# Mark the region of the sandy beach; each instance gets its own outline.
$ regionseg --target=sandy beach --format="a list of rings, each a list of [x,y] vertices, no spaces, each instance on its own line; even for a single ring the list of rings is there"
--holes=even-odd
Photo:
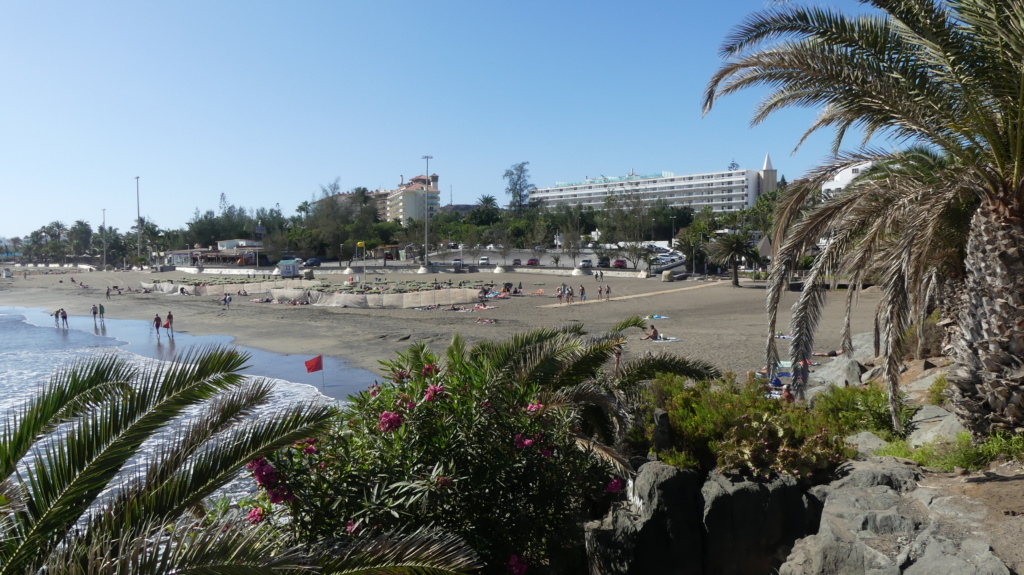
[[[213,297],[128,292],[105,299],[106,286],[139,287],[142,282],[179,279],[187,275],[180,272],[92,272],[15,267],[16,277],[0,280],[0,305],[53,309],[65,308],[72,317],[89,317],[92,304],[104,303],[107,318],[148,320],[173,310],[176,330],[197,335],[230,335],[240,345],[286,354],[323,354],[348,360],[352,366],[378,373],[380,360],[387,360],[416,341],[425,340],[432,349],[442,350],[457,332],[470,342],[504,338],[517,332],[581,321],[589,333],[601,333],[626,317],[656,314],[670,318],[652,321],[661,333],[681,341],[660,343],[640,341],[641,331],[630,332],[625,354],[663,351],[712,363],[722,369],[740,373],[763,366],[766,318],[764,282],[744,281],[739,289],[724,281],[663,282],[658,279],[605,277],[614,297],[609,301],[596,301],[598,283],[593,276],[557,276],[524,272],[473,274],[471,279],[522,284],[525,292],[545,288],[546,295],[517,297],[492,303],[497,309],[469,312],[405,309],[361,309],[252,303],[245,297],[235,297],[230,309],[226,309]],[[816,338],[816,350],[836,349],[840,342],[845,291],[830,296]],[[864,292],[852,318],[854,333],[869,332],[879,293]],[[563,282],[586,286],[590,301],[560,305],[552,292]],[[789,309],[798,294],[787,293],[780,313],[779,330],[788,331]],[[71,277],[90,286],[84,289],[70,282]],[[412,279],[408,274],[393,274],[392,279]],[[476,323],[479,317],[493,319],[496,323]],[[787,352],[786,340],[779,340],[781,353]],[[443,273],[435,275],[443,281],[449,278]]]

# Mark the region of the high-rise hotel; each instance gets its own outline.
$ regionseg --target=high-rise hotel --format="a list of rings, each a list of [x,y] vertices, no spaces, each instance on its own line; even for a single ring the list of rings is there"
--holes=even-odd
[[[558,182],[554,187],[533,189],[530,193],[530,199],[549,207],[565,204],[572,206],[578,205],[602,209],[608,197],[632,194],[644,201],[652,203],[662,199],[671,207],[690,207],[696,212],[709,205],[715,212],[727,212],[753,206],[758,196],[777,189],[777,173],[771,164],[770,156],[766,155],[763,168],[756,170],[738,168],[724,171],[682,175],[678,176],[668,171],[653,175],[640,175],[633,173],[620,177],[586,178],[582,181],[569,183]]]

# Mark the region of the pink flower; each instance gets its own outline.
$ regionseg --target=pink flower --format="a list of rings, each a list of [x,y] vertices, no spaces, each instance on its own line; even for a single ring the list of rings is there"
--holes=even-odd
[[[403,422],[402,416],[399,413],[395,412],[384,411],[381,415],[379,420],[378,427],[379,431],[384,432],[389,432],[393,431],[401,426]]]
[[[303,454],[311,454],[316,453],[317,449],[314,445],[307,445],[302,451]]]
[[[532,403],[527,406],[526,410],[528,414],[534,414],[538,412],[543,409],[544,405],[539,403]]]
[[[511,555],[507,563],[508,571],[513,575],[525,575],[527,568],[527,563],[517,555]]]
[[[432,384],[426,389],[423,401],[428,402],[434,401],[433,400],[438,397],[442,397],[447,394],[443,385],[434,385]]]
[[[350,534],[357,534],[361,530],[357,523],[351,520],[346,521],[346,532]]]
[[[548,449],[543,449],[539,452],[545,457],[551,457],[553,454],[552,450]]]
[[[405,370],[399,370],[393,373],[393,378],[392,378],[395,383],[401,383],[408,380],[410,376],[409,372]]]
[[[405,405],[406,409],[410,410],[414,409],[417,405],[415,402],[407,402]]]
[[[524,438],[522,434],[517,434],[515,438],[515,444],[518,449],[523,449],[532,445],[534,441],[533,439]]]
[[[616,477],[610,482],[607,485],[604,492],[613,494],[618,493],[622,490],[623,484],[620,478]]]
[[[277,504],[294,501],[294,495],[287,490],[287,487],[282,485],[275,489],[268,489],[267,492],[269,501],[273,504]]]
[[[421,373],[425,377],[431,377],[437,375],[438,369],[435,364],[428,364],[422,367]]]
[[[250,524],[256,524],[260,523],[265,520],[265,510],[261,507],[254,507],[248,514],[247,519]]]
[[[381,388],[382,387],[378,384],[374,384],[369,387],[369,395],[372,397],[376,397],[378,394]]]

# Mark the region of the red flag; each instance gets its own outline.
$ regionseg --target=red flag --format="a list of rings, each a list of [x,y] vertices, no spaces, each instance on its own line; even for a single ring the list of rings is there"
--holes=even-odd
[[[308,373],[319,371],[322,371],[323,369],[322,355],[319,355],[309,360],[305,361],[305,365]]]

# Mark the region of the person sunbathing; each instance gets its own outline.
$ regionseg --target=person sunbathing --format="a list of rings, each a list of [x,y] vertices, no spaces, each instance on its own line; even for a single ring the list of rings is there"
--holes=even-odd
[[[816,352],[812,353],[812,356],[823,357],[835,357],[844,354],[844,350],[841,349],[837,350],[831,350],[827,352]]]
[[[643,340],[659,340],[659,333],[655,326],[652,323],[650,326],[650,333],[648,333],[643,337],[639,339]]]

